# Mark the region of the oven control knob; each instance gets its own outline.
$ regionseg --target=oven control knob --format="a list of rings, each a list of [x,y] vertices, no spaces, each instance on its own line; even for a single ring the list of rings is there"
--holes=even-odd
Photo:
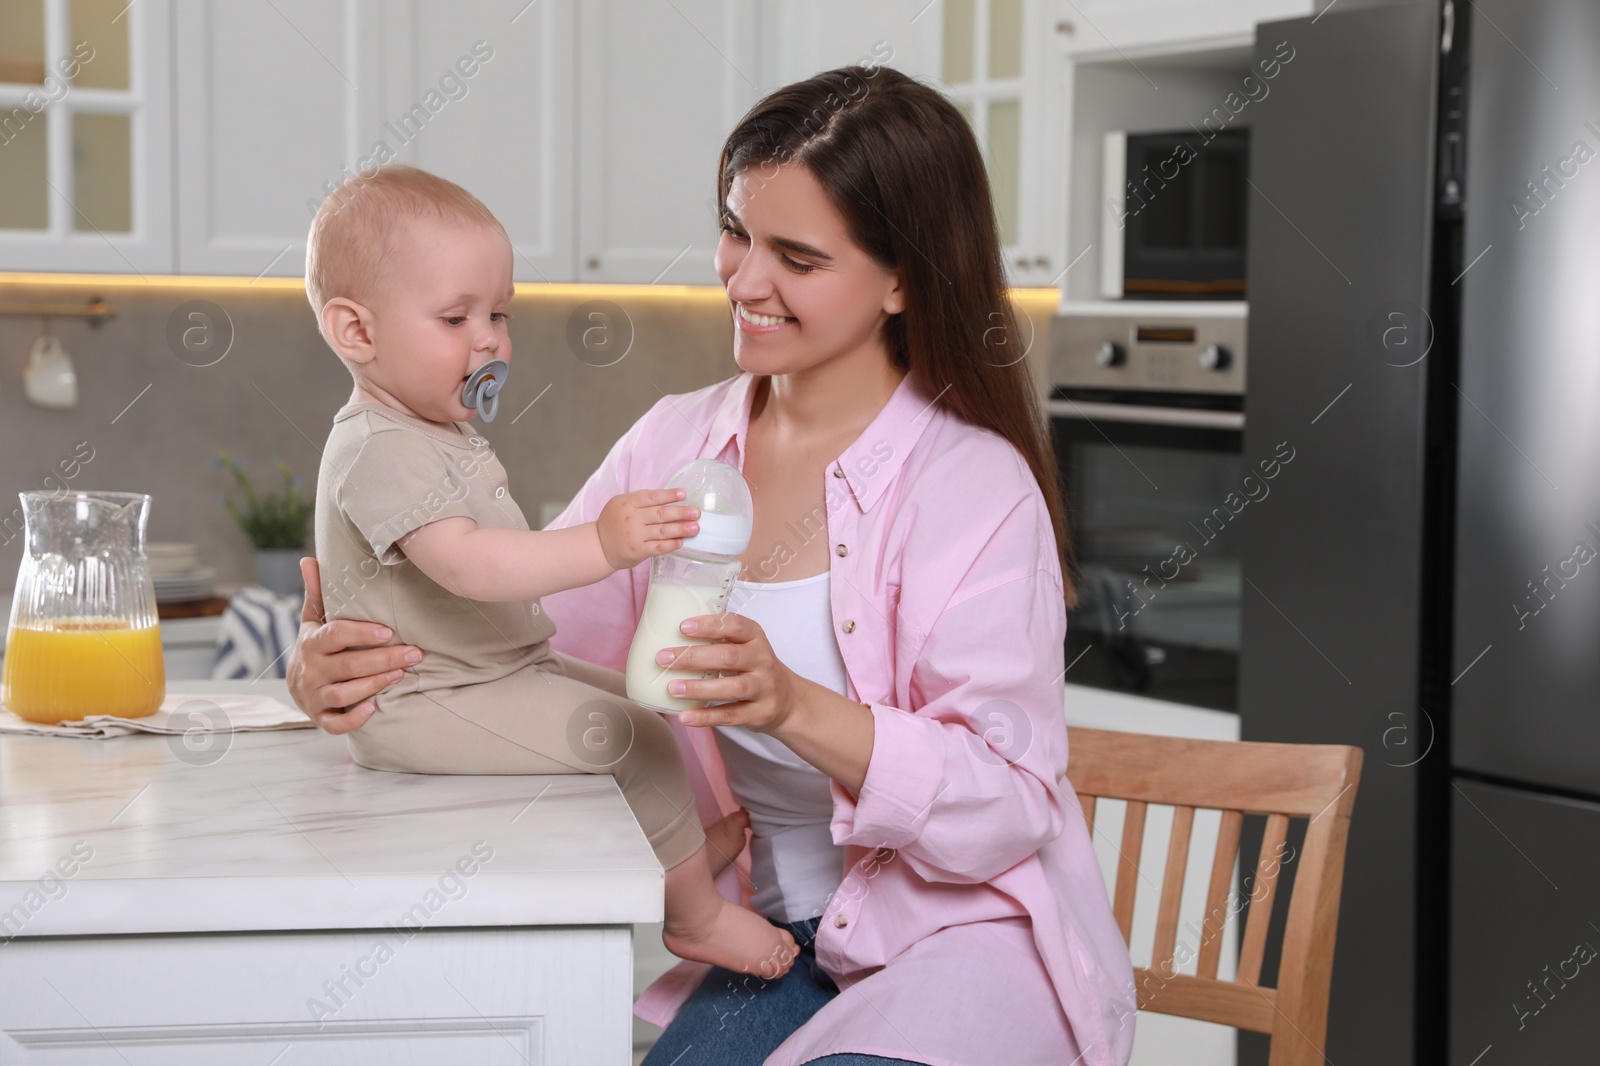
[[[1100,367],[1113,367],[1123,364],[1126,359],[1126,352],[1123,346],[1109,340],[1104,342],[1098,347],[1093,356],[1094,363]]]
[[[1217,344],[1208,344],[1198,355],[1199,366],[1204,370],[1220,371],[1226,369],[1231,363],[1231,354],[1227,349]]]

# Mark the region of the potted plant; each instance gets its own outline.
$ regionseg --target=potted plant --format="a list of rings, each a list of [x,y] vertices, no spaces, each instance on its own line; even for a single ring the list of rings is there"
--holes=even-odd
[[[298,595],[304,590],[297,560],[305,553],[309,523],[314,511],[314,501],[299,492],[299,482],[288,465],[281,461],[274,463],[282,478],[278,491],[271,493],[258,492],[242,463],[219,451],[219,463],[230,471],[241,499],[231,491],[225,495],[225,505],[254,548],[257,582],[277,595],[287,596]]]

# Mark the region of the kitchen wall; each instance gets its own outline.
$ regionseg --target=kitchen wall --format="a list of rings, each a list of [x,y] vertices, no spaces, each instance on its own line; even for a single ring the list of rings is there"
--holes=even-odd
[[[275,482],[274,460],[287,461],[311,493],[330,419],[350,393],[350,376],[322,341],[300,284],[286,279],[207,284],[188,279],[107,278],[106,284],[11,282],[0,274],[0,306],[41,302],[86,303],[92,294],[114,305],[117,315],[95,326],[80,318],[56,318],[50,326],[76,362],[80,404],[68,412],[39,408],[23,398],[21,373],[41,319],[0,315],[0,590],[12,587],[23,544],[17,492],[56,487],[142,491],[153,496],[149,539],[194,542],[221,582],[248,582],[252,574],[250,546],[222,505],[230,479],[216,462],[219,449],[244,461],[259,484]],[[719,289],[554,286],[518,296],[512,307],[513,372],[495,421],[485,430],[509,472],[512,492],[536,527],[543,502],[569,500],[619,436],[663,394],[693,390],[735,373],[726,305]],[[1048,347],[1045,340],[1056,297],[1054,290],[1022,290],[1017,298],[1037,337],[1030,356],[1041,386]],[[594,300],[608,301],[617,345],[632,331],[632,346],[615,363],[585,328],[605,328],[589,316]],[[210,317],[213,344],[195,350],[206,324],[187,315],[196,309]],[[231,330],[231,346],[217,358]]]

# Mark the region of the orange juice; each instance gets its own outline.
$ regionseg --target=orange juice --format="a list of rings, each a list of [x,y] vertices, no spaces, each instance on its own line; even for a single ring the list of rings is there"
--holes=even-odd
[[[136,719],[155,713],[165,697],[165,677],[159,626],[132,628],[126,622],[107,618],[62,619],[33,626],[14,626],[9,630],[0,682],[0,705],[27,720],[44,723],[77,720],[96,713]]]

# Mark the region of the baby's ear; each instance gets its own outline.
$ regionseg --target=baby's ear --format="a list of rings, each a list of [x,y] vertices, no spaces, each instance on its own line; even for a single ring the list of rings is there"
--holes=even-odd
[[[325,303],[322,312],[323,334],[335,351],[348,361],[359,364],[368,363],[376,356],[370,330],[372,316],[367,308],[347,298],[337,297]]]

